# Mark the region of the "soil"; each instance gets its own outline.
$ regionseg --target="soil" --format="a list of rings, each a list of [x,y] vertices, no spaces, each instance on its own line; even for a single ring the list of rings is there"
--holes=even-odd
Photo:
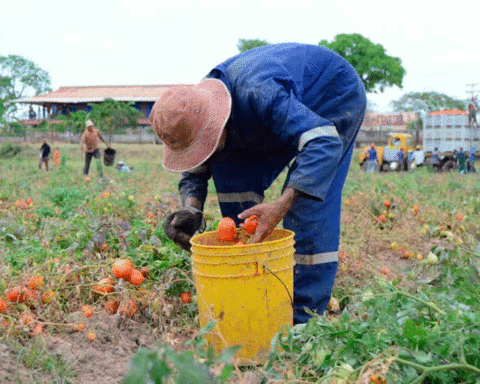
[[[116,322],[115,316],[104,314],[96,317],[85,324],[85,329],[94,330],[96,337],[94,341],[89,341],[84,332],[77,332],[57,334],[46,333],[41,336],[42,342],[39,346],[33,337],[20,339],[17,345],[5,341],[0,343],[0,356],[1,366],[0,383],[43,383],[66,382],[56,380],[54,372],[34,367],[30,368],[18,358],[21,354],[28,355],[31,345],[37,352],[43,349],[50,355],[61,357],[64,366],[68,366],[72,368],[74,378],[72,383],[79,384],[95,383],[100,384],[121,383],[128,369],[129,363],[139,347],[152,348],[160,339],[154,336],[156,332],[147,325],[125,318],[120,322]],[[187,336],[177,335],[178,340]]]

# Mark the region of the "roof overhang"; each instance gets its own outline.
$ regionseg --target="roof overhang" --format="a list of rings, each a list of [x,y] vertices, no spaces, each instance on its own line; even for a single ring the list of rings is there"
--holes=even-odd
[[[34,97],[30,98],[23,98],[9,101],[12,103],[37,104],[67,104],[96,103],[104,102],[107,97],[89,98],[37,98]],[[112,99],[116,101],[127,102],[155,102],[159,97],[108,97],[108,99]]]

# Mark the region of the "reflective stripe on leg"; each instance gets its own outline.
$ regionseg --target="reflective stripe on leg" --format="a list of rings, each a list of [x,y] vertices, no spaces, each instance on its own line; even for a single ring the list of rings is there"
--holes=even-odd
[[[296,264],[303,265],[314,265],[327,263],[332,262],[338,262],[338,251],[334,251],[332,252],[327,252],[310,255],[295,254],[294,257]]]

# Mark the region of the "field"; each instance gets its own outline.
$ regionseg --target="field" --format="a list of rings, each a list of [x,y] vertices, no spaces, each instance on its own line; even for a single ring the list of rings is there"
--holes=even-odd
[[[480,182],[478,174],[434,173],[424,167],[408,173],[364,174],[354,160],[344,189],[339,268],[329,311],[323,316],[316,316],[305,325],[298,325],[272,341],[272,352],[265,365],[247,369],[233,364],[231,349],[217,356],[204,347],[202,335],[210,329],[199,330],[190,256],[165,237],[161,226],[165,216],[181,206],[176,192],[179,175],[162,170],[160,145],[115,145],[117,158],[133,168],[132,173],[121,173],[110,167],[103,167],[104,177],[100,179],[93,161],[88,181],[82,177],[83,158],[77,146],[54,143],[51,150],[58,146],[61,154],[60,165],[50,164],[50,171],[38,170],[39,145],[21,144],[18,153],[6,144],[0,146],[0,383],[202,383],[480,383],[480,249],[477,243],[480,233]],[[112,264],[119,258],[129,258],[145,278],[139,285],[114,278],[111,273]],[[213,229],[221,217],[212,184],[206,205],[207,229]],[[267,200],[279,195],[281,177],[267,193]],[[109,286],[99,285],[99,280],[112,277],[113,291]]]

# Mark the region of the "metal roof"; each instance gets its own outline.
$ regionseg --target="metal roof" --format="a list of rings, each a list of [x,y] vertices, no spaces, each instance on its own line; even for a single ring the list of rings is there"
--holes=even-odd
[[[167,90],[176,85],[120,85],[116,86],[75,86],[61,87],[57,90],[46,94],[13,100],[11,101],[17,103],[40,104],[50,103],[54,104],[63,103],[77,103],[102,102],[108,97],[117,101],[130,101],[134,102],[141,101],[155,101]]]

